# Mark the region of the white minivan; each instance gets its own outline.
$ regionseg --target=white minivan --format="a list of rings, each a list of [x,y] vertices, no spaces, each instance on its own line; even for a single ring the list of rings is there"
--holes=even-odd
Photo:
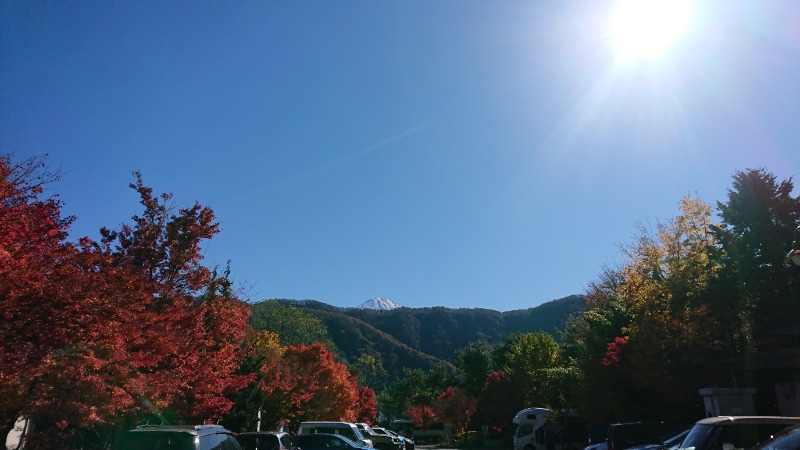
[[[357,428],[355,424],[347,422],[323,421],[310,421],[299,424],[298,434],[315,434],[320,433],[341,435],[365,447],[373,448],[373,443],[370,439],[363,435],[361,431]]]

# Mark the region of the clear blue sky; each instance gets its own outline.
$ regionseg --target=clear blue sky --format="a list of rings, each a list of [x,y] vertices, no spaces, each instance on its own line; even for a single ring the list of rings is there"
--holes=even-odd
[[[46,154],[51,165],[65,172],[54,188],[65,203],[64,213],[77,216],[72,235],[97,237],[100,226],[117,227],[141,210],[129,185],[136,169],[157,192],[173,192],[177,206],[201,203],[215,210],[223,231],[205,247],[206,265],[223,265],[230,258],[236,283],[247,287],[252,301],[268,298],[314,299],[340,306],[354,306],[372,297],[387,297],[404,306],[484,307],[503,311],[528,307],[583,291],[604,265],[619,260],[619,245],[631,242],[637,223],[674,218],[680,197],[692,193],[711,203],[724,199],[734,171],[763,167],[782,179],[800,176],[800,4],[797,0],[695,1],[682,30],[658,56],[637,58],[624,55],[610,24],[619,5],[612,1],[183,1],[4,1],[0,5],[0,153],[15,152],[18,158]]]

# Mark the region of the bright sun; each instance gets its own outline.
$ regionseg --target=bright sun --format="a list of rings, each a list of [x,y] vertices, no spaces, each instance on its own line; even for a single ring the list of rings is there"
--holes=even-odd
[[[691,0],[620,0],[610,20],[609,27],[609,35],[618,53],[619,57],[625,60],[658,59],[683,33],[689,24],[692,12]]]

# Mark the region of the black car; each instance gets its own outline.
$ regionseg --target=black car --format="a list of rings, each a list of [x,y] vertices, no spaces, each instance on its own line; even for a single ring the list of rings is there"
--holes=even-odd
[[[319,433],[315,434],[305,434],[297,435],[292,438],[294,450],[327,450],[331,449],[348,450],[373,450],[368,447],[364,447],[349,439],[343,436],[332,434]]]
[[[230,431],[219,425],[202,425],[190,426],[142,425],[124,433],[120,441],[114,446],[114,450],[241,450],[240,446]]]
[[[282,432],[243,432],[234,436],[244,450],[292,450],[292,438],[288,433]]]

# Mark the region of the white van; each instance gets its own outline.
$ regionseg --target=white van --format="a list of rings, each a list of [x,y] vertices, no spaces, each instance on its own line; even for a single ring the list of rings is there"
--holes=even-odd
[[[341,435],[363,446],[373,448],[373,442],[358,429],[355,424],[347,422],[321,421],[310,421],[299,424],[298,434],[315,434],[320,433]]]

